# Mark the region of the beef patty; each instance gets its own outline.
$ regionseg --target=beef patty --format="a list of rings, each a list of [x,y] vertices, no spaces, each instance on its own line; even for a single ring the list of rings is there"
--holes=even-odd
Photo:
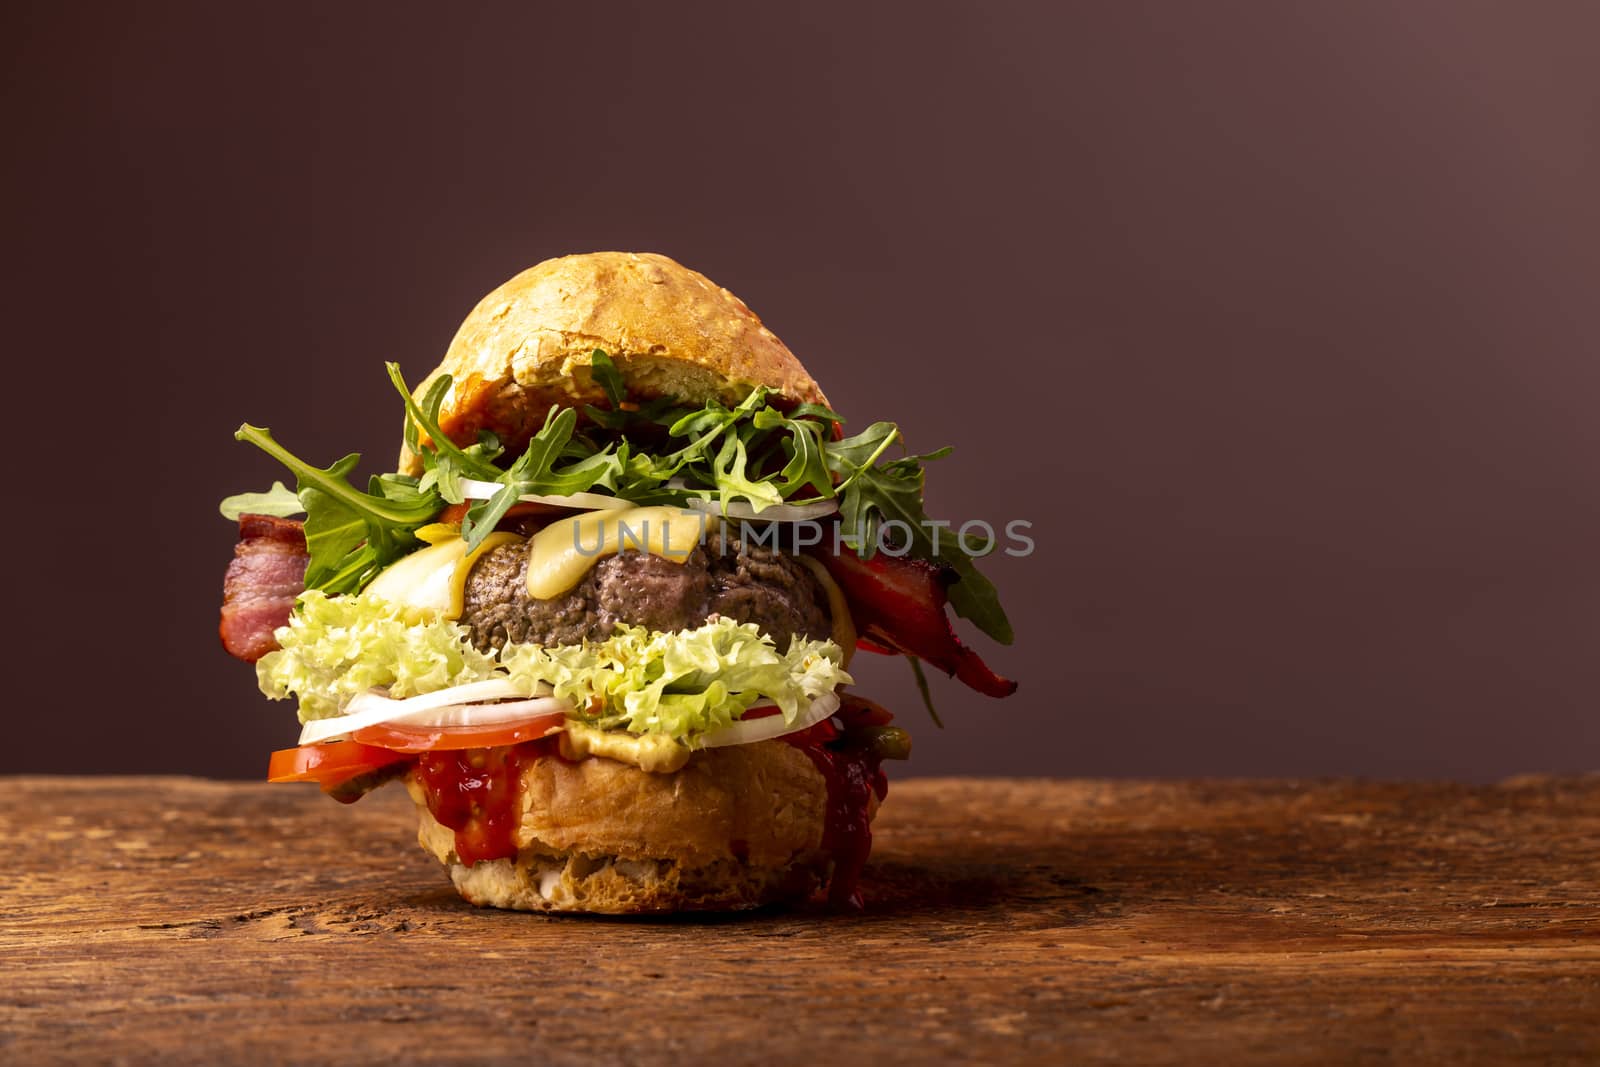
[[[460,623],[470,629],[473,644],[481,650],[498,649],[509,643],[572,644],[609,637],[619,622],[667,632],[695,628],[714,614],[755,625],[785,651],[795,635],[822,640],[832,633],[826,595],[812,571],[792,556],[724,534],[713,534],[681,564],[641,551],[627,551],[599,560],[574,588],[553,599],[532,599],[526,588],[527,542],[509,543],[488,551],[477,561],[467,579]]]

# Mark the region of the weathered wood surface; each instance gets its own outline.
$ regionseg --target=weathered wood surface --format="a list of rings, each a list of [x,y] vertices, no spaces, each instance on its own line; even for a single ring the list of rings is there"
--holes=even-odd
[[[895,784],[882,816],[862,914],[768,913],[721,919],[600,920],[479,911],[457,900],[440,870],[416,848],[407,800],[391,788],[346,809],[307,789],[171,779],[0,779],[0,1062],[262,1063],[275,1062],[778,1063],[1079,1062],[1103,1059],[1142,1063],[1593,1062],[1600,1057],[1600,778],[1519,780],[1495,787],[1353,783],[1178,783],[925,780]]]

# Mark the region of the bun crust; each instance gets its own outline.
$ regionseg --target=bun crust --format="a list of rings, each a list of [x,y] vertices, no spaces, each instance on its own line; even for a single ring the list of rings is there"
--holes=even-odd
[[[449,373],[454,381],[441,409],[440,428],[459,445],[471,444],[480,429],[492,430],[515,452],[542,426],[551,405],[576,406],[603,401],[605,395],[590,373],[592,351],[602,349],[612,358],[633,396],[648,399],[666,395],[694,405],[715,398],[731,405],[743,399],[754,385],[766,386],[790,402],[827,403],[825,396],[797,359],[740,299],[700,274],[660,254],[603,252],[550,259],[524,271],[485,296],[461,325],[440,365],[416,388],[419,399],[439,375]],[[419,459],[403,448],[398,469],[412,475],[422,471]]]
[[[573,762],[549,755],[525,764],[517,791],[516,857],[464,866],[456,858],[454,833],[436,821],[426,807],[420,785],[408,775],[407,786],[420,812],[419,844],[448,867],[457,890],[473,904],[523,910],[622,913],[744,909],[779,901],[803,900],[827,882],[832,858],[821,848],[827,805],[826,784],[805,753],[780,740],[697,752],[681,770],[670,774],[649,773],[616,761],[592,757]]]

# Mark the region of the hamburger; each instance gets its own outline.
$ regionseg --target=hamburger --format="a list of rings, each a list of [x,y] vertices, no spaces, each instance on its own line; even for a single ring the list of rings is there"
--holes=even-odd
[[[397,468],[359,487],[350,481],[359,454],[316,468],[249,423],[236,434],[282,461],[296,481],[222,502],[240,534],[225,579],[220,633],[226,650],[255,666],[264,693],[299,703],[300,745],[272,754],[269,781],[311,781],[346,803],[397,780],[417,804],[420,845],[444,865],[459,893],[474,904],[536,911],[621,913],[740,909],[825,895],[835,906],[861,906],[857,882],[887,785],[882,763],[909,756],[910,738],[886,709],[854,693],[848,666],[857,650],[906,656],[927,696],[924,662],[993,697],[1016,689],[954,635],[947,606],[1002,643],[1012,638],[997,596],[974,562],[989,547],[954,536],[922,514],[923,465],[945,453],[902,454],[898,428],[881,421],[852,434],[797,358],[735,295],[663,255],[599,252],[547,260],[494,289],[467,316],[438,367],[413,388],[387,367],[405,416]]]

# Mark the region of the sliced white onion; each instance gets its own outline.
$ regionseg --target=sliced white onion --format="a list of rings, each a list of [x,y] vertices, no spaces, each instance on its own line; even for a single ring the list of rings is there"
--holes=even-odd
[[[410,715],[395,721],[408,725],[437,728],[488,726],[515,722],[553,713],[565,713],[572,710],[571,703],[549,696],[487,704],[454,705],[428,712]]]
[[[351,699],[344,715],[306,722],[298,743],[304,745],[338,739],[366,727],[388,723],[429,728],[471,727],[513,722],[555,712],[571,712],[572,704],[546,694],[509,701],[500,698],[524,696],[510,679],[489,679],[403,699],[389,698],[376,688]],[[812,727],[837,712],[841,700],[834,692],[817,697],[792,724],[780,714],[739,721],[694,740],[694,748],[726,747],[776,738]],[[761,700],[746,710],[774,706],[771,700]]]
[[[356,725],[351,722],[349,716],[308,724],[301,736],[301,745],[345,737],[357,730],[377,725],[400,725],[431,729],[485,726],[512,723],[552,714],[570,712],[572,705],[553,697],[539,697],[525,700],[488,704],[452,705]],[[313,725],[323,728],[317,731],[310,730]]]
[[[522,501],[585,510],[618,510],[634,507],[631,502],[617,497],[585,492],[566,495],[523,494],[518,499]],[[460,483],[464,496],[470,499],[490,499],[504,487],[501,483],[462,479]]]
[[[696,498],[691,498],[685,503],[688,508],[733,519],[783,521],[791,522],[815,519],[835,513],[838,509],[838,500],[825,500],[803,505],[770,505],[758,511],[750,503],[743,501],[732,501],[724,508],[719,501]]]
[[[827,693],[815,699],[793,724],[786,722],[781,714],[749,720],[741,720],[721,729],[707,733],[693,743],[695,747],[712,748],[751,743],[783,736],[809,728],[833,715],[839,708],[840,700],[836,693]]]
[[[497,678],[460,685],[405,699],[393,699],[376,690],[356,695],[346,706],[346,713],[335,717],[307,722],[303,728],[299,743],[303,745],[343,736],[365,727],[390,722],[403,722],[416,725],[433,725],[426,720],[430,713],[464,705],[512,697],[528,698],[528,694],[508,679]],[[486,707],[503,707],[507,705],[482,705]],[[523,712],[523,717],[538,712]]]
[[[370,690],[353,698],[347,706],[347,712],[357,712],[372,708],[387,707],[402,715],[450,705],[528,696],[526,692],[509,678],[497,677],[480,681],[462,684],[407,698],[392,698],[378,690]]]

